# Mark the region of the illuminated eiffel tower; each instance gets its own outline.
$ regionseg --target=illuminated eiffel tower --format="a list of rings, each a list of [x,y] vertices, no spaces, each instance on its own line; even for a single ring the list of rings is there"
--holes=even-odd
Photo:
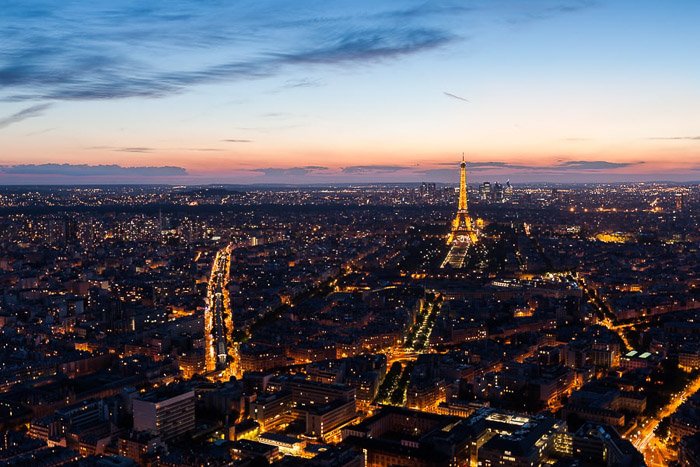
[[[448,243],[452,244],[457,243],[472,243],[476,242],[477,238],[473,225],[472,220],[468,212],[468,201],[466,175],[466,164],[463,154],[460,166],[460,180],[458,208],[457,213],[452,223],[452,227],[451,232],[448,238]]]
[[[469,246],[477,241],[477,233],[474,228],[473,223],[468,211],[468,202],[466,172],[466,164],[463,154],[460,166],[460,176],[459,199],[457,212],[455,217],[452,222],[451,230],[447,242],[451,247],[441,267],[449,265],[454,268],[458,268],[463,266]]]

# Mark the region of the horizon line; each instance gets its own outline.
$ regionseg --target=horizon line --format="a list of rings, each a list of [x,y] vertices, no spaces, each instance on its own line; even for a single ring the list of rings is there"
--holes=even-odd
[[[424,180],[420,181],[350,182],[286,183],[265,182],[259,183],[219,183],[215,182],[207,183],[148,183],[142,182],[98,183],[34,183],[0,184],[0,190],[7,188],[34,187],[58,187],[62,188],[71,187],[167,187],[175,188],[180,187],[186,188],[207,187],[316,187],[353,186],[394,186],[417,185],[424,183],[432,183],[445,186],[458,186],[460,182],[450,182]],[[566,181],[560,182],[542,181],[514,182],[510,180],[511,186],[554,185],[621,185],[630,184],[634,185],[655,184],[690,185],[700,184],[700,180],[677,181],[660,179],[643,181],[621,180],[612,182],[598,181]],[[470,182],[466,186],[478,186],[482,183]]]

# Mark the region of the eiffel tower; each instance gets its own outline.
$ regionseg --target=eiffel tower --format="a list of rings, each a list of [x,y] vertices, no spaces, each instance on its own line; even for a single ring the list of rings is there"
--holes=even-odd
[[[450,249],[441,266],[442,269],[449,265],[452,268],[460,268],[464,266],[469,247],[477,241],[477,234],[474,228],[472,220],[468,212],[468,202],[466,176],[466,164],[463,154],[460,166],[460,182],[458,207],[456,215],[452,222],[451,231],[447,240]]]
[[[452,223],[451,233],[448,239],[448,243],[474,243],[477,239],[476,232],[473,226],[472,220],[468,212],[468,201],[466,175],[466,163],[464,159],[464,155],[462,155],[462,161],[460,164],[460,183],[458,209],[455,217]]]

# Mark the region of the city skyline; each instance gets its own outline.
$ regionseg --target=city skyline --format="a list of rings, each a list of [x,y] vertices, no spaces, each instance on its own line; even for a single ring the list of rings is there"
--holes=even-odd
[[[695,24],[700,6],[691,1],[606,3],[581,0],[554,2],[407,2],[317,3],[248,2],[230,6],[172,2],[159,6],[34,2],[9,3],[0,22],[5,49],[0,56],[0,142],[0,184],[170,183],[174,184],[255,183],[457,182],[455,169],[462,151],[466,152],[471,182],[512,179],[522,183],[542,182],[693,181],[700,179],[700,97],[696,85],[700,72],[692,57],[700,36]]]
[[[698,61],[700,2],[643,0],[256,0],[220,1],[5,0],[0,21],[0,466],[443,467],[535,466],[700,467],[700,67]]]
[[[467,162],[459,164],[460,190],[433,183],[306,188],[143,186],[81,187],[6,187],[0,191],[0,277],[5,291],[0,297],[0,460],[6,465],[162,465],[166,466],[241,465],[380,467],[386,465],[459,466],[481,465],[694,466],[700,458],[700,349],[697,252],[700,186],[678,183],[536,186],[484,183],[467,195]]]

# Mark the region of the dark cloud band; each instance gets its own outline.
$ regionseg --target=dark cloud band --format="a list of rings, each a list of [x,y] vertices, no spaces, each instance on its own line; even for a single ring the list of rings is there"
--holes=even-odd
[[[182,176],[189,175],[185,168],[173,166],[156,166],[126,167],[118,165],[98,165],[76,164],[22,164],[0,167],[0,173],[20,175],[51,175],[74,176],[126,176],[147,177],[170,176]]]

